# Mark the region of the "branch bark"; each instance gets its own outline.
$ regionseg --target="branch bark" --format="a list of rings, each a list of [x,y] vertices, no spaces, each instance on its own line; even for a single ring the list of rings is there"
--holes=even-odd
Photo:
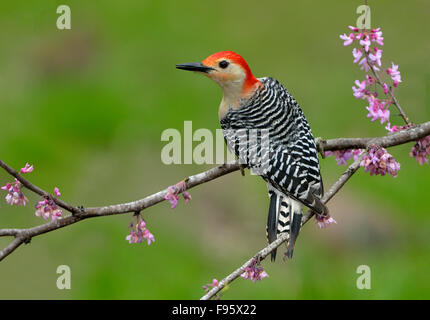
[[[132,212],[138,212],[161,202],[165,200],[164,197],[168,190],[167,188],[142,199],[136,201],[114,205],[100,207],[86,208],[75,207],[54,197],[53,198],[57,205],[72,213],[72,215],[35,227],[24,229],[0,229],[0,236],[13,236],[16,238],[5,249],[0,251],[0,262],[24,242],[29,242],[31,238],[48,232],[56,230],[89,218]],[[188,189],[217,178],[239,169],[239,163],[232,163],[218,166],[206,171],[189,177],[185,180],[186,188]],[[0,166],[21,182],[28,189],[42,196],[47,195],[44,191],[19,175],[17,171],[10,167],[4,162],[0,160]]]
[[[220,281],[218,286],[213,288],[206,294],[200,300],[208,300],[212,298],[219,292],[227,285],[242,275],[247,267],[250,267],[254,262],[256,258],[259,262],[263,260],[274,250],[287,240],[288,234],[282,233],[280,237],[270,244],[258,252],[251,258],[245,262],[242,266],[238,268],[222,280]],[[364,154],[355,161],[348,168],[324,195],[322,199],[322,203],[327,203],[343,186],[349,179],[358,169],[360,165],[361,160]],[[303,217],[302,222],[302,226],[306,224],[314,214],[312,210],[308,210],[306,214]]]
[[[364,149],[371,144],[375,144],[385,148],[407,143],[408,142],[415,141],[420,139],[430,134],[430,121],[429,121],[402,131],[394,133],[384,136],[373,138],[340,138],[328,140],[322,140],[320,143],[320,148],[327,151],[331,151],[345,149]]]
[[[0,261],[6,257],[16,249],[23,243],[28,243],[33,237],[65,227],[88,218],[99,217],[110,215],[139,212],[163,201],[168,190],[167,188],[156,193],[136,201],[113,205],[98,207],[85,208],[77,206],[73,206],[51,195],[56,204],[71,213],[71,215],[36,227],[24,229],[0,229],[0,236],[11,236],[16,238],[6,247],[0,251]],[[430,121],[402,131],[385,136],[373,138],[342,138],[327,140],[321,140],[319,143],[319,149],[323,151],[357,148],[360,149],[365,149],[372,144],[377,144],[385,148],[414,141],[430,135]],[[237,162],[217,166],[204,172],[191,176],[184,180],[187,190],[201,184],[205,183],[240,169],[240,164]],[[18,172],[1,160],[0,165],[4,170],[17,179],[29,190],[41,196],[46,196],[48,193],[21,176]],[[349,168],[323,197],[323,201],[327,202],[343,185],[358,168],[358,164],[354,162],[353,166]],[[282,242],[282,237],[260,252],[264,257],[270,252]],[[312,216],[313,212],[307,212],[303,220],[305,224]],[[225,281],[230,281],[227,277]]]

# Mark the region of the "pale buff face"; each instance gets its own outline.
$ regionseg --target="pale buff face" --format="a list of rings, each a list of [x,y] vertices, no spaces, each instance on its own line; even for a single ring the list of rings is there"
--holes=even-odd
[[[233,99],[239,99],[241,95],[243,90],[243,86],[246,76],[246,74],[242,67],[239,65],[226,59],[220,59],[208,65],[214,69],[209,72],[204,74],[220,85],[223,91],[224,96]],[[227,62],[228,66],[224,68],[220,67],[220,63],[224,61]],[[206,65],[205,61],[202,63]]]
[[[224,117],[230,108],[239,108],[241,99],[245,98],[252,94],[259,86],[262,86],[261,82],[254,77],[246,61],[239,55],[231,51],[223,51],[213,54],[201,62],[180,64],[176,66],[179,69],[198,72],[208,77],[220,85],[223,91],[223,98],[219,110],[219,115],[220,119]]]

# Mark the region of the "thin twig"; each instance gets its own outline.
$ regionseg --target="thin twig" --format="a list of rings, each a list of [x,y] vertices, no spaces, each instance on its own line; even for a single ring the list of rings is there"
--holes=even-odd
[[[8,244],[10,245],[8,245],[0,251],[0,262],[2,258],[7,256],[11,253],[17,248],[24,242],[22,238],[18,237],[16,237],[13,241]]]

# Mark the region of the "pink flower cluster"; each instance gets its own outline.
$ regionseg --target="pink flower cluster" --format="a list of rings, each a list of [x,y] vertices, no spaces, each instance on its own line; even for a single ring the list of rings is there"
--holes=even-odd
[[[428,159],[430,156],[430,136],[427,136],[417,141],[416,143],[412,148],[409,155],[412,157],[415,157],[419,164],[422,165],[425,163],[428,163]]]
[[[366,30],[360,31],[357,27],[349,26],[349,30],[354,31],[348,35],[344,34],[339,36],[344,42],[344,46],[347,46],[351,44],[355,41],[359,42],[360,48],[358,49],[354,48],[353,51],[354,63],[358,62],[362,69],[368,72],[372,66],[376,70],[380,70],[376,66],[376,64],[381,66],[382,49],[378,48],[376,45],[383,46],[384,45],[383,41],[382,32],[379,28],[370,30],[370,32]],[[364,57],[362,56],[369,53],[369,61]],[[375,44],[376,47],[371,48],[371,44]]]
[[[315,218],[317,222],[318,228],[323,228],[327,227],[332,224],[337,224],[336,220],[331,217],[330,215],[324,216],[316,214],[315,213]]]
[[[3,190],[8,191],[8,193],[5,198],[8,204],[13,205],[23,205],[25,206],[28,201],[28,200],[25,196],[21,190],[22,186],[22,185],[19,180],[18,181],[15,177],[15,181],[14,184],[8,183],[4,186],[0,188]]]
[[[146,224],[145,221],[140,217],[142,216],[138,215],[137,222],[135,228],[135,230],[133,230],[133,224],[131,224],[130,229],[130,233],[131,234],[127,235],[126,239],[130,244],[133,243],[138,243],[142,242],[143,238],[147,240],[147,244],[150,246],[151,242],[155,242],[155,239],[153,234],[149,232],[150,231],[146,228]]]
[[[15,182],[12,184],[13,183],[8,183],[4,186],[0,188],[8,192],[8,193],[5,198],[8,204],[13,205],[23,205],[25,206],[28,201],[28,200],[25,196],[21,190],[23,186],[20,181],[15,178]],[[26,173],[30,173],[34,170],[33,165],[28,165],[30,164],[26,163],[25,167],[20,169],[20,172],[25,174]]]
[[[364,168],[366,172],[370,172],[370,175],[378,175],[378,174],[383,176],[387,173],[393,176],[393,177],[397,177],[397,174],[400,169],[400,164],[396,161],[392,155],[388,153],[385,149],[379,146],[374,145],[370,149],[366,155],[363,158],[360,164]]]
[[[390,101],[382,101],[379,99],[377,99],[375,95],[371,93],[368,97],[367,102],[368,100],[369,106],[365,107],[367,109],[369,113],[368,113],[367,117],[372,119],[370,120],[373,122],[379,119],[381,124],[386,123],[384,122],[389,122],[390,113],[389,109]]]
[[[358,149],[343,149],[345,150],[327,151],[325,152],[325,156],[335,156],[337,161],[337,165],[347,165],[346,161],[352,158],[354,159],[354,161],[357,159],[362,152],[362,150]]]
[[[168,191],[164,197],[164,199],[169,201],[171,204],[171,208],[173,209],[177,206],[179,198],[178,195],[181,192],[186,204],[193,199],[192,198],[190,194],[186,191],[186,186],[185,181],[180,181],[180,182],[173,186],[168,186]]]
[[[254,282],[261,280],[266,277],[268,277],[268,274],[264,271],[263,267],[261,267],[257,261],[257,259],[254,259],[251,265],[251,266],[245,268],[245,270],[241,275],[242,278],[251,280]]]
[[[383,50],[379,47],[384,45],[383,41],[382,32],[380,28],[369,30],[361,30],[349,25],[349,29],[353,32],[348,35],[344,34],[339,36],[344,42],[344,47],[356,42],[360,48],[353,48],[352,54],[353,56],[353,63],[358,63],[365,72],[367,72],[372,69],[377,75],[380,70]],[[379,119],[381,124],[388,122],[388,128],[392,129],[389,120],[390,114],[389,107],[392,102],[388,94],[392,92],[387,84],[380,81],[380,75],[376,79],[366,74],[366,80],[361,81],[357,80],[352,88],[354,97],[360,99],[367,100],[368,104],[366,108],[368,112],[367,118],[371,118],[372,122]],[[392,67],[386,69],[386,73],[390,76],[395,88],[401,81],[401,76],[397,65],[392,63]],[[371,90],[371,85],[377,83],[382,87],[385,98],[379,98],[376,89]]]
[[[375,79],[367,74],[366,79],[362,81],[356,80],[355,82],[356,88],[354,85],[352,88],[354,97],[358,99],[366,99],[369,105],[365,108],[369,111],[367,117],[371,118],[372,122],[380,118],[381,124],[389,121],[390,113],[388,108],[391,102],[392,101],[387,99],[383,100],[377,98],[378,96],[377,91],[373,92],[369,90],[370,86],[375,83]]]
[[[44,199],[38,202],[35,206],[36,210],[35,215],[43,218],[46,220],[50,219],[53,221],[62,216],[62,209],[59,208],[54,201],[51,195],[46,195]],[[15,184],[8,183],[0,189],[8,191],[6,198],[7,203],[14,205],[25,205],[29,201],[22,192],[21,190],[23,186],[20,181],[15,178]],[[34,168],[33,166],[26,163],[25,167],[20,169],[20,173],[24,174],[33,172]],[[58,197],[62,195],[59,190],[56,186],[54,189],[54,194]]]
[[[53,200],[51,195],[47,195],[44,200],[38,202],[35,206],[36,210],[35,214],[37,217],[41,217],[45,220],[51,219],[51,221],[54,221],[62,216],[62,209],[59,208]],[[55,195],[58,197],[61,195],[57,186],[54,190]]]

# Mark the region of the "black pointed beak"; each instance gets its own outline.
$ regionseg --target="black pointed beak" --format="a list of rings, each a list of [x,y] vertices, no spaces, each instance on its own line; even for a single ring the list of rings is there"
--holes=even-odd
[[[195,71],[199,72],[208,73],[212,70],[216,70],[214,68],[206,66],[203,63],[199,62],[197,63],[190,63],[178,64],[177,63],[176,68],[179,69],[191,71]]]

